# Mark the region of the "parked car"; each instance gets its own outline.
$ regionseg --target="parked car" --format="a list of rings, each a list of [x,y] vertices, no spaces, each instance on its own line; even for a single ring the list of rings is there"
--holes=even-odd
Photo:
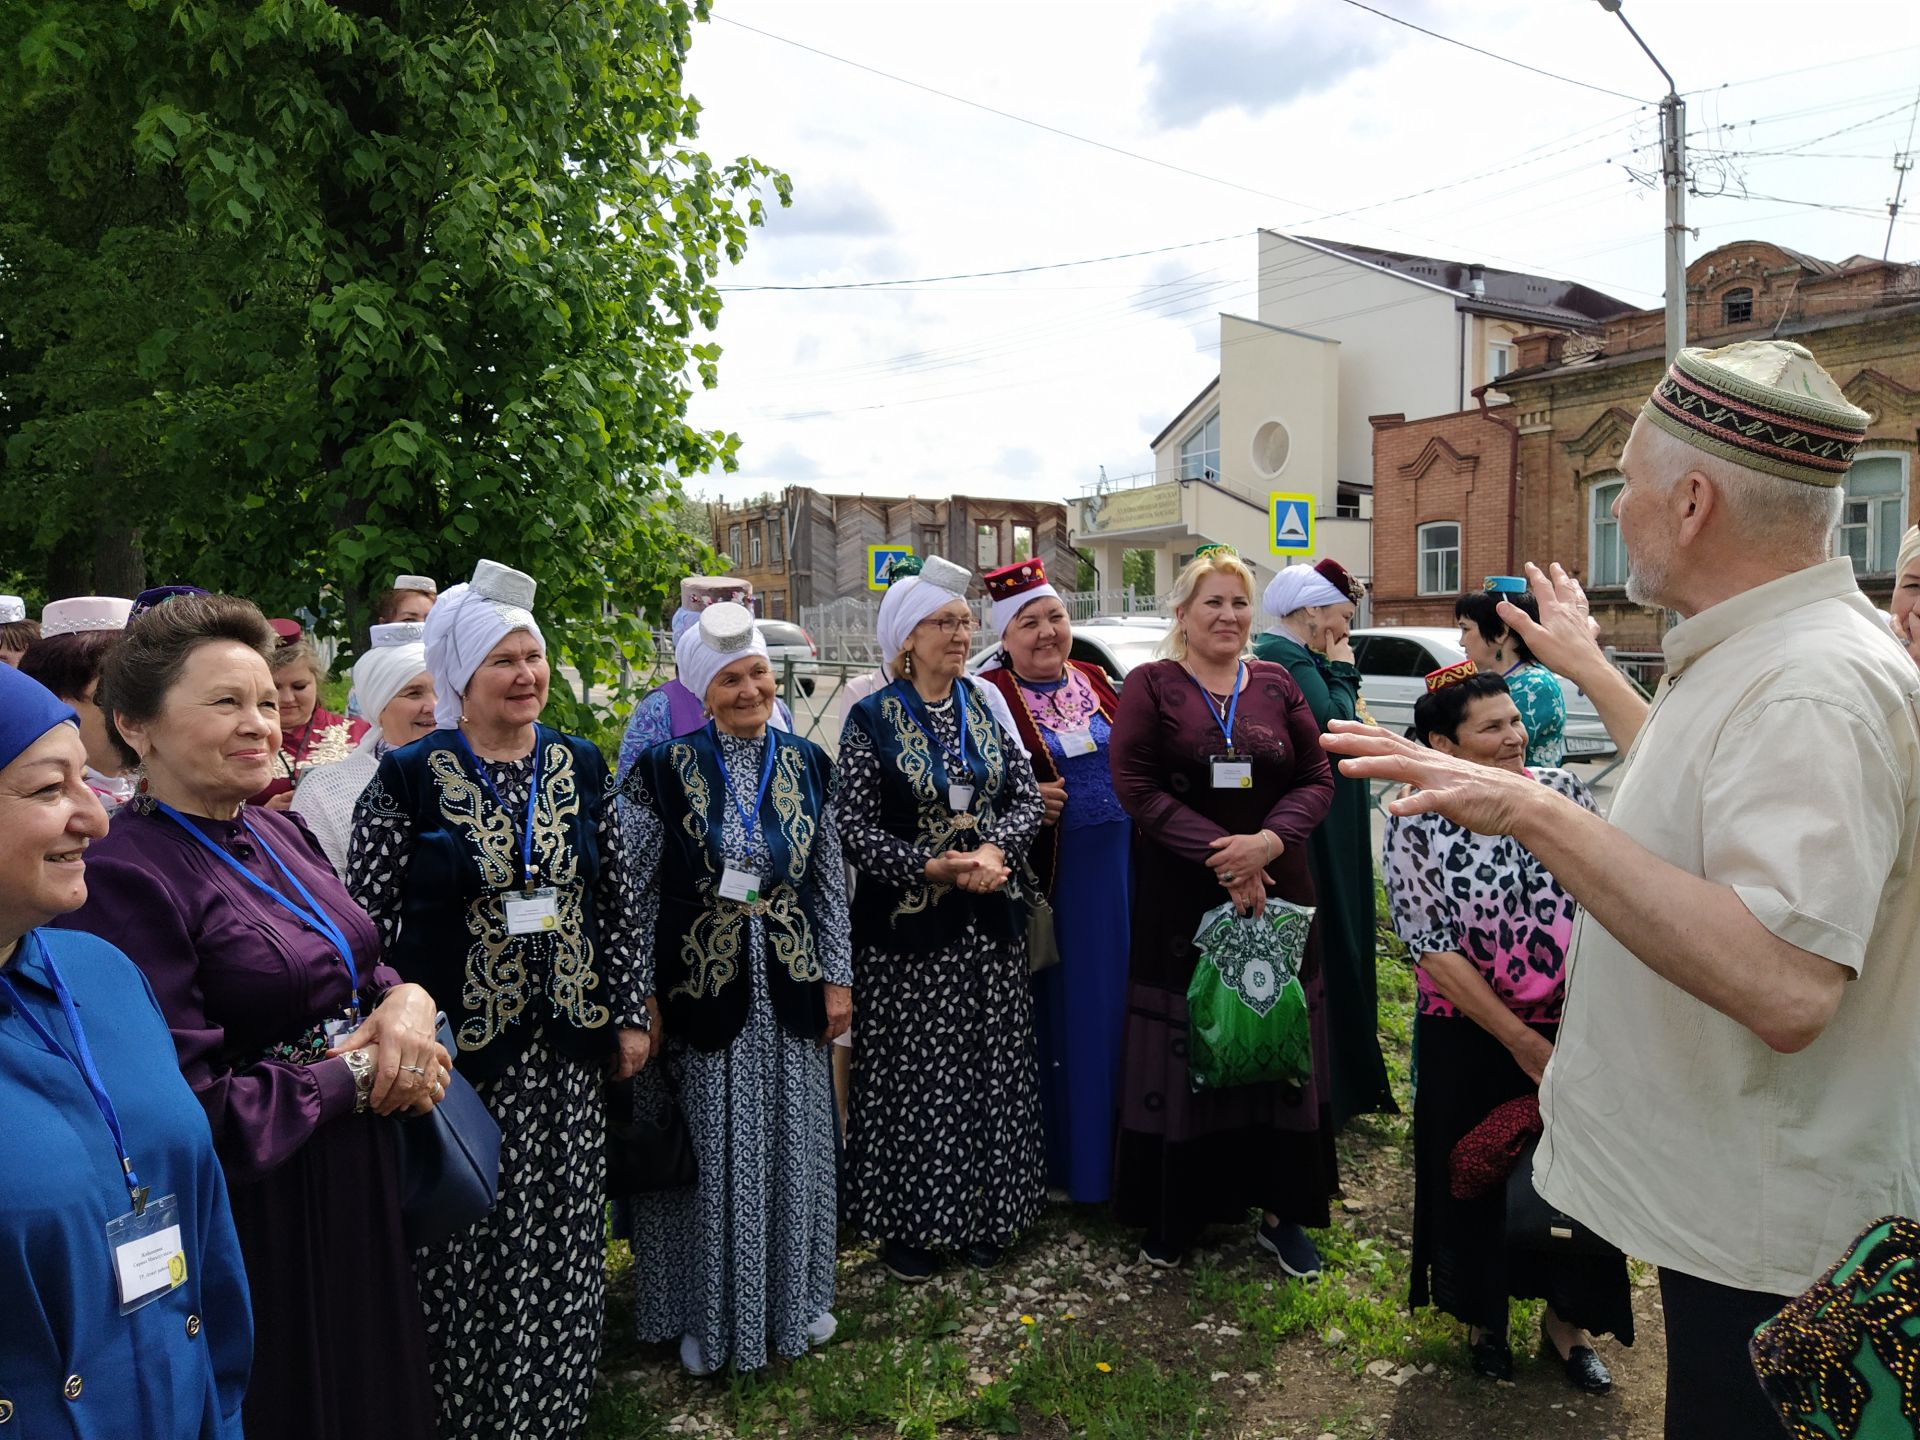
[[[1362,628],[1351,632],[1356,664],[1362,675],[1362,697],[1377,723],[1412,737],[1413,706],[1425,689],[1424,675],[1466,658],[1457,629],[1432,627]],[[1566,703],[1565,744],[1569,763],[1613,757],[1617,750],[1591,701],[1571,682],[1559,676]]]
[[[768,655],[777,676],[784,675],[785,662],[793,662],[798,682],[803,694],[810,697],[815,692],[816,680],[811,674],[799,673],[802,669],[811,670],[818,652],[807,632],[797,624],[780,620],[762,619],[756,622],[756,630],[768,650]]]
[[[1166,633],[1167,620],[1151,615],[1103,616],[1074,622],[1071,659],[1100,665],[1119,688],[1130,670],[1155,658],[1157,648]],[[977,674],[998,650],[998,643],[990,643],[969,661],[968,672]]]

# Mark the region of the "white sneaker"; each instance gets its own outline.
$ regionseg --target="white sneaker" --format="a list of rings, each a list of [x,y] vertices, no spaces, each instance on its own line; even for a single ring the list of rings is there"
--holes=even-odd
[[[684,1334],[680,1346],[680,1358],[684,1369],[691,1375],[698,1377],[711,1376],[720,1366],[707,1362],[699,1342],[692,1334]]]
[[[837,1318],[830,1312],[824,1312],[806,1327],[806,1334],[810,1348],[818,1348],[830,1342],[837,1332]]]

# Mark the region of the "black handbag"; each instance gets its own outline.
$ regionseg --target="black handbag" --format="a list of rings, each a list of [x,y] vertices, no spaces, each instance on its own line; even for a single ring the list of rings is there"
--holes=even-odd
[[[1505,1243],[1509,1249],[1542,1254],[1573,1256],[1601,1256],[1618,1254],[1617,1249],[1573,1217],[1551,1205],[1535,1188],[1532,1178],[1534,1156],[1540,1137],[1536,1136],[1526,1144],[1507,1179]]]
[[[396,1127],[400,1198],[406,1242],[414,1249],[450,1239],[490,1213],[496,1204],[500,1171],[501,1137],[498,1125],[471,1084],[455,1069],[449,1075],[441,1102],[425,1115],[400,1116]],[[457,1053],[454,1033],[444,1012],[437,1017],[436,1038],[451,1056]]]
[[[686,1187],[698,1181],[698,1163],[678,1096],[663,1072],[643,1093],[636,1077],[608,1083],[606,1090],[606,1193],[611,1200]],[[665,1066],[663,1056],[655,1064]]]

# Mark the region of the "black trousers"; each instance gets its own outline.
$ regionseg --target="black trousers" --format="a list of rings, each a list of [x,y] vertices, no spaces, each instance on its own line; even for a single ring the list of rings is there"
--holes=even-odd
[[[1659,1272],[1667,1344],[1666,1440],[1777,1440],[1788,1432],[1756,1378],[1749,1358],[1748,1343],[1755,1328],[1779,1312],[1791,1297],[1736,1289],[1663,1268]]]

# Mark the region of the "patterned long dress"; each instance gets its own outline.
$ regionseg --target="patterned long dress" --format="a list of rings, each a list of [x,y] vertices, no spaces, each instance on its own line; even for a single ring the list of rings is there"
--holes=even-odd
[[[848,1137],[848,1218],[866,1236],[944,1252],[1007,1244],[1039,1215],[1046,1194],[1032,998],[1024,935],[1011,942],[991,937],[970,916],[956,941],[932,951],[899,947],[882,934],[855,933],[854,972],[859,1039],[854,1050]],[[909,787],[901,770],[884,762],[868,733],[851,721],[840,739],[837,804],[842,844],[863,880],[904,889],[926,887],[923,864],[932,856],[881,824],[882,787]],[[996,803],[998,822],[971,834],[1000,846],[1017,876],[1044,810],[1036,782],[1008,735],[995,727],[1004,777]],[[946,701],[925,707],[938,745],[951,753],[959,750],[955,686]],[[956,838],[954,848],[972,848],[972,841]]]
[[[529,1004],[526,1022],[537,1026],[524,1052],[499,1077],[474,1084],[502,1131],[501,1182],[495,1211],[460,1237],[415,1252],[415,1271],[427,1320],[432,1378],[440,1408],[440,1440],[470,1437],[510,1440],[575,1437],[585,1425],[600,1354],[604,1299],[604,1072],[556,1051],[542,1032],[537,1007]],[[411,850],[409,828],[376,775],[357,809],[346,883],[391,945],[399,929]],[[603,952],[613,961],[615,1024],[632,1027],[644,1009],[645,983],[619,828],[609,804],[596,835],[603,859],[595,900]],[[508,813],[524,813],[534,762],[533,755],[514,761],[481,761]],[[544,976],[543,937],[522,937],[530,972]]]
[[[831,1077],[827,1049],[782,1027],[772,1007],[765,964],[750,964],[752,999],[744,1026],[726,1049],[706,1054],[678,1040],[668,1025],[665,1072],[657,1063],[641,1074],[635,1106],[653,1104],[670,1079],[686,1117],[699,1164],[699,1181],[691,1188],[638,1196],[631,1203],[636,1283],[636,1331],[647,1341],[690,1340],[699,1348],[694,1368],[754,1370],[777,1358],[794,1359],[825,1334],[835,1292],[836,1194]],[[662,820],[638,775],[632,775],[618,805],[637,904],[637,934],[646,954],[654,950],[662,886],[690,894],[693,880],[662,867]],[[853,973],[844,861],[832,809],[823,815],[810,861],[818,908],[813,936],[826,983],[852,986]],[[739,810],[754,804],[767,739],[718,735],[734,804],[722,805],[721,848],[727,863],[764,875],[771,857],[758,834],[750,844]],[[747,955],[765,954],[765,921],[750,917]]]

